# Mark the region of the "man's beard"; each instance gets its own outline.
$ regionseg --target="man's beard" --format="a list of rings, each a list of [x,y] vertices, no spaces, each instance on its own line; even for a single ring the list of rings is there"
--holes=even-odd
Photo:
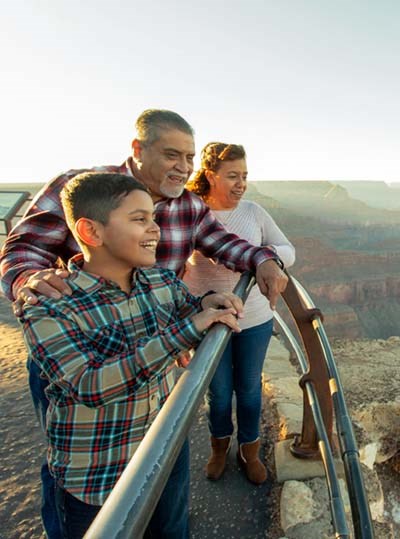
[[[185,184],[176,186],[161,184],[160,187],[160,192],[165,196],[168,198],[179,198],[182,194],[184,190],[185,186]]]

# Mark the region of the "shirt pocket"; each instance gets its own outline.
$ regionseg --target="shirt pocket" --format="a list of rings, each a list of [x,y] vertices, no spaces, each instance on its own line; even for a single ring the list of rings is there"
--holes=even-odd
[[[124,353],[128,351],[128,344],[123,327],[118,323],[111,323],[104,326],[91,330],[86,333],[92,347],[99,355],[105,358]]]
[[[160,304],[155,307],[155,314],[157,325],[159,330],[169,326],[177,321],[177,317],[176,313],[175,304],[172,302]]]

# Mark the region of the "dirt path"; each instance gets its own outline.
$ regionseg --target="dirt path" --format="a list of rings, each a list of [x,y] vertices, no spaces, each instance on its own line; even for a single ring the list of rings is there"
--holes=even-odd
[[[42,537],[39,513],[40,500],[39,491],[39,473],[42,457],[46,453],[43,437],[37,424],[27,384],[27,376],[25,366],[26,353],[19,328],[13,317],[5,300],[0,297],[0,340],[1,344],[0,361],[0,411],[1,415],[0,432],[0,535],[1,539],[25,539]]]

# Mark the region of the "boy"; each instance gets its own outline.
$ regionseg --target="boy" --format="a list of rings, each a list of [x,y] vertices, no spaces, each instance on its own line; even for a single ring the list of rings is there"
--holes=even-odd
[[[153,266],[161,230],[153,220],[154,206],[146,188],[131,177],[118,174],[93,172],[81,174],[72,179],[62,190],[62,202],[68,225],[83,252],[69,261],[71,295],[56,300],[41,297],[39,304],[25,307],[21,320],[30,360],[38,365],[50,382],[46,392],[50,403],[47,415],[48,460],[51,471],[57,481],[56,502],[65,537],[72,539],[82,538],[174,386],[174,357],[200,343],[206,329],[216,322],[222,322],[239,332],[236,315],[241,316],[242,302],[232,294],[208,294],[201,298],[192,296],[173,272]],[[160,538],[188,538],[188,506],[189,470],[188,447],[186,442],[180,454],[148,527],[145,535]]]

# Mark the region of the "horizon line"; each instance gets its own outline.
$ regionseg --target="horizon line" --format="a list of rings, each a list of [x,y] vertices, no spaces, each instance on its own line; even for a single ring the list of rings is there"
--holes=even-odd
[[[400,178],[397,180],[387,180],[365,179],[312,179],[298,178],[296,179],[253,179],[249,180],[248,179],[249,183],[254,182],[317,182],[323,182],[338,183],[342,182],[375,183],[384,183],[389,186],[396,184],[400,184]],[[47,181],[37,180],[17,180],[0,180],[0,185],[5,184],[11,185],[16,183],[17,184],[44,184],[48,183]]]

